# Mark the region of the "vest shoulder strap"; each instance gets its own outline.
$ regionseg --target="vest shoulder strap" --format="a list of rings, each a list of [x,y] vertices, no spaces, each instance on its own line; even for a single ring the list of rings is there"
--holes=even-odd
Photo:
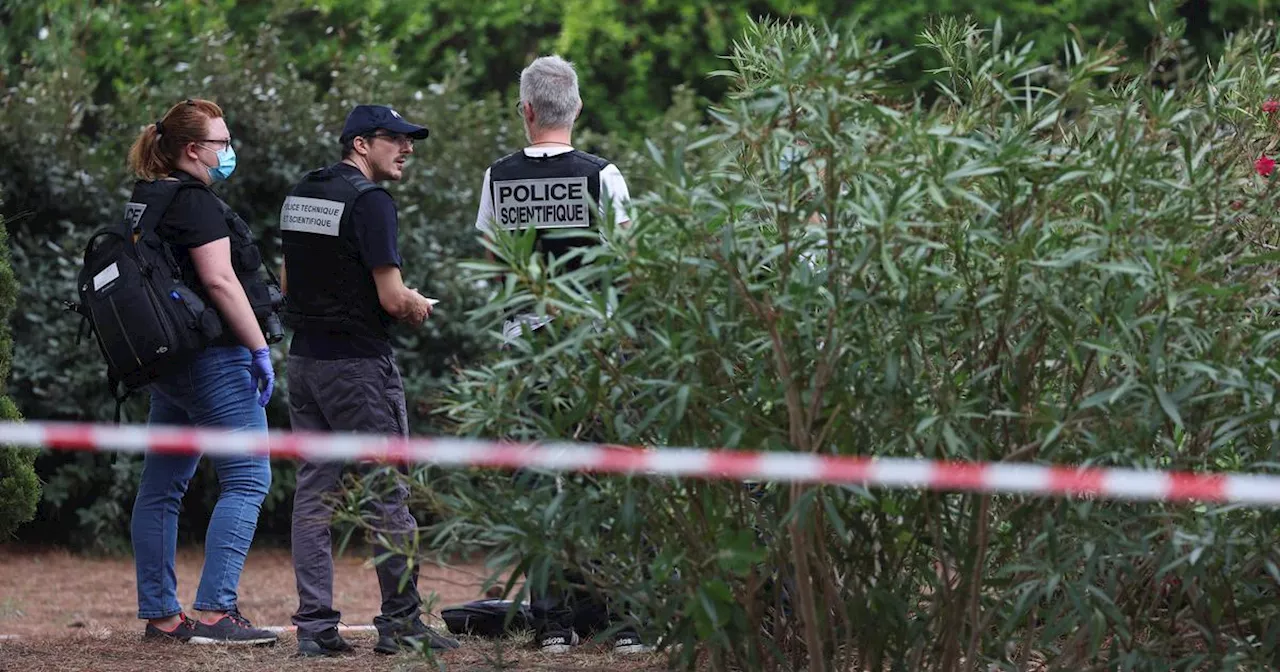
[[[155,209],[149,212],[144,211],[141,216],[135,217],[130,216],[126,213],[126,225],[131,229],[127,232],[135,237],[157,235],[156,230],[165,213],[179,192],[185,189],[192,188],[207,189],[206,185],[197,181],[179,178],[171,188],[164,189],[158,201],[148,204],[148,211],[153,205]]]
[[[384,188],[359,174],[351,174],[344,171],[341,175],[356,191],[358,196],[370,191]]]
[[[575,158],[585,161],[595,166],[601,170],[608,166],[611,162],[603,158],[580,150],[575,149],[571,152]]]
[[[491,171],[495,168],[499,168],[505,164],[517,161],[525,156],[523,150],[518,150],[502,157],[493,162],[489,167]]]

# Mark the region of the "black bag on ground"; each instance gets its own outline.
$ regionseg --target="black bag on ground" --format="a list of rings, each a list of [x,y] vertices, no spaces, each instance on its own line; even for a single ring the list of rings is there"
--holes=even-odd
[[[488,599],[474,601],[458,606],[442,609],[441,614],[449,631],[454,634],[496,638],[528,630],[534,628],[533,616],[527,604],[516,605],[512,600]]]
[[[116,417],[119,421],[119,404],[132,392],[152,382],[195,356],[223,332],[221,317],[182,281],[181,271],[170,247],[156,235],[156,227],[178,190],[192,185],[175,182],[163,191],[158,203],[126,203],[123,219],[96,231],[87,243],[78,280],[79,303],[68,307],[81,314],[98,344],[108,367],[108,381],[117,404]]]

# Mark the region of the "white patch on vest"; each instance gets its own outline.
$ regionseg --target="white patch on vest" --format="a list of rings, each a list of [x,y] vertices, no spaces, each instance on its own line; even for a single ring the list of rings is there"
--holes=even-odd
[[[589,227],[590,223],[588,178],[584,176],[536,179],[493,181],[493,198],[496,220],[499,226],[508,229],[536,228],[541,229]]]
[[[125,206],[124,218],[125,222],[129,227],[132,232],[138,229],[140,222],[147,207],[144,203],[128,202]]]
[[[345,207],[345,203],[323,199],[288,196],[282,208],[280,220],[281,230],[338,237],[340,229],[340,224]]]
[[[99,291],[105,286],[109,284],[118,278],[120,274],[117,264],[113,262],[108,266],[94,276],[93,280],[94,290]]]

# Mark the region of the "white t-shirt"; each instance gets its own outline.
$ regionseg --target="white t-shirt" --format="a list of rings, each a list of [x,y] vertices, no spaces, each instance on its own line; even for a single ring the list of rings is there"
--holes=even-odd
[[[629,212],[630,198],[626,182],[618,168],[612,162],[602,169],[599,175],[601,188],[600,213],[603,217],[606,196],[612,201],[615,223],[623,223],[632,220]],[[487,168],[483,180],[480,204],[475,225],[481,231],[490,231],[495,215],[491,190],[491,171]],[[526,156],[533,158],[543,158],[567,153],[573,151],[573,147],[561,145],[549,147],[527,147],[523,150]]]

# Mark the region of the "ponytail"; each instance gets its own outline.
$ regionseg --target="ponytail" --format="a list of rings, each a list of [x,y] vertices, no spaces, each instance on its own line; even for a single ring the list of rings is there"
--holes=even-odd
[[[213,102],[200,99],[188,99],[171,107],[161,120],[147,126],[140,132],[129,151],[128,166],[140,179],[152,181],[166,177],[175,169],[182,150],[189,142],[199,142],[207,136],[208,120],[224,116],[221,108]]]
[[[150,181],[163,178],[173,171],[173,161],[161,151],[163,136],[159,133],[158,124],[149,124],[136,138],[129,152],[128,163],[131,170],[141,179]]]

